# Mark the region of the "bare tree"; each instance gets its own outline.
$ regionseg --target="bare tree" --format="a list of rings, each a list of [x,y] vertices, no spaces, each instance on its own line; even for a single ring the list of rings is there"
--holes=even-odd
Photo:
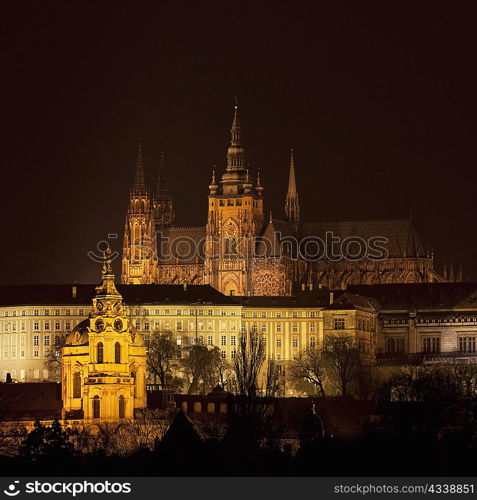
[[[256,429],[263,425],[270,411],[272,398],[277,395],[279,388],[279,377],[278,370],[273,361],[269,361],[265,367],[266,356],[265,345],[254,330],[241,334],[236,355],[233,361],[233,383],[234,391],[237,395],[237,402],[236,409],[239,416],[246,419]]]
[[[176,411],[175,409],[168,409],[164,410],[143,408],[143,409],[136,410],[134,419],[121,424],[117,429],[115,444],[116,448],[118,454],[129,455],[136,453],[141,450],[153,450],[156,445],[162,438],[170,424]]]
[[[330,383],[339,393],[343,397],[349,396],[349,390],[352,383],[357,380],[358,371],[361,364],[360,355],[356,338],[352,336],[340,336],[328,335],[325,339],[323,345],[323,358],[328,379]]]
[[[235,380],[235,385],[236,393],[242,396],[255,397],[259,394],[259,376],[265,360],[265,349],[264,345],[260,340],[256,332],[250,331],[241,334],[237,352],[233,362],[233,368]]]
[[[323,357],[323,352],[321,347],[310,347],[300,352],[297,358],[290,363],[290,375],[293,381],[299,381],[304,380],[316,388],[317,388],[322,397],[326,397],[325,388],[327,375],[326,370],[326,364]]]
[[[179,350],[181,349],[174,340],[171,332],[155,332],[145,336],[145,341],[147,352],[147,367],[149,374],[159,379],[162,388],[164,389],[168,381],[168,375],[179,367]]]
[[[220,386],[226,390],[230,390],[234,389],[231,386],[233,378],[233,363],[226,359],[221,357],[218,367],[219,382]]]
[[[221,363],[221,357],[219,348],[215,347],[210,348],[201,344],[195,344],[184,347],[185,355],[181,360],[181,369],[186,376],[190,383],[188,390],[188,394],[207,394],[213,387],[219,383],[219,367]]]
[[[50,380],[53,380],[58,382],[61,381],[62,357],[62,350],[66,342],[67,334],[61,334],[55,337],[55,341],[53,345],[46,351],[45,356],[44,365],[48,372],[48,376]]]

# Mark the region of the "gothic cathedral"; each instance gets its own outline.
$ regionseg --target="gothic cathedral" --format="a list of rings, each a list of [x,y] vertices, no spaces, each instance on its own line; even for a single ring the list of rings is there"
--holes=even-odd
[[[231,141],[227,153],[227,166],[219,179],[214,170],[209,188],[207,224],[199,227],[180,227],[175,224],[173,201],[166,182],[164,154],[161,155],[157,187],[151,196],[145,185],[142,149],[139,147],[134,184],[131,191],[125,225],[122,264],[122,283],[195,284],[209,284],[226,295],[291,295],[306,287],[326,286],[332,289],[344,289],[351,284],[365,284],[443,281],[447,279],[435,271],[433,254],[422,245],[411,217],[400,220],[356,220],[332,222],[309,222],[302,219],[299,202],[294,154],[292,149],[290,159],[288,187],[282,220],[264,216],[263,191],[259,172],[251,172],[247,166],[245,151],[242,142],[238,107],[236,102],[231,131]],[[326,242],[329,234],[343,243],[359,239],[369,241],[378,236],[385,242],[385,257],[378,259],[365,253],[358,258],[351,254],[352,245],[341,246],[340,258],[329,258],[327,252],[319,258],[311,258],[301,250],[303,242],[315,241]]]

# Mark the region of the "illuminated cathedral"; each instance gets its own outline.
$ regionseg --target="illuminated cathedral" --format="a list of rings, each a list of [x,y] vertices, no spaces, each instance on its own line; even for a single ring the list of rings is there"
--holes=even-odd
[[[259,172],[253,173],[249,170],[241,137],[238,108],[236,102],[231,130],[231,140],[227,153],[227,163],[224,173],[214,171],[209,186],[207,224],[197,227],[180,227],[175,224],[173,199],[166,183],[164,155],[161,155],[157,185],[152,193],[146,188],[142,149],[139,147],[134,183],[130,195],[125,224],[122,263],[122,284],[209,284],[226,295],[291,295],[300,290],[323,286],[333,289],[346,289],[349,285],[446,281],[447,277],[435,272],[433,253],[425,249],[416,231],[412,218],[393,220],[310,222],[304,220],[300,207],[293,150],[291,152],[287,193],[284,205],[284,218],[278,219],[264,216],[264,191]],[[340,253],[330,256],[329,236],[341,242]],[[357,240],[371,243],[366,249],[360,248]],[[461,281],[462,277],[456,274],[450,281]],[[319,255],[317,249],[327,250]]]

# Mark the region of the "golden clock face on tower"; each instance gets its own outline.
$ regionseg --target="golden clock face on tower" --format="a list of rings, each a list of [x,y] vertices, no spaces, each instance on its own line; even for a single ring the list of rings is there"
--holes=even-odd
[[[118,318],[114,322],[114,328],[117,332],[121,332],[123,328],[123,324],[122,320]]]
[[[98,318],[95,322],[95,328],[97,332],[101,332],[105,329],[105,325],[103,320],[102,318]]]

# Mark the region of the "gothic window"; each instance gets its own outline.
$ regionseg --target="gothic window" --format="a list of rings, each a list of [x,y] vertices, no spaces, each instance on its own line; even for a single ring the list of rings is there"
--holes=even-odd
[[[225,244],[224,253],[227,255],[233,255],[237,253],[237,245],[236,241],[237,233],[237,228],[233,222],[229,222],[225,228]]]
[[[75,372],[73,378],[73,398],[80,398],[81,396],[81,376],[80,372]]]
[[[282,295],[283,293],[282,281],[278,273],[273,273],[265,272],[260,274],[257,278],[254,283],[254,295],[258,295],[273,296]]]
[[[97,363],[103,363],[104,361],[104,347],[102,342],[99,342],[97,346]]]
[[[93,399],[93,418],[99,419],[100,417],[100,398],[97,394]]]
[[[123,395],[120,395],[119,398],[119,418],[123,419],[124,417],[125,419],[125,403],[126,405],[125,399]]]
[[[121,347],[119,342],[116,342],[115,345],[115,363],[119,364],[120,362],[121,364]]]

